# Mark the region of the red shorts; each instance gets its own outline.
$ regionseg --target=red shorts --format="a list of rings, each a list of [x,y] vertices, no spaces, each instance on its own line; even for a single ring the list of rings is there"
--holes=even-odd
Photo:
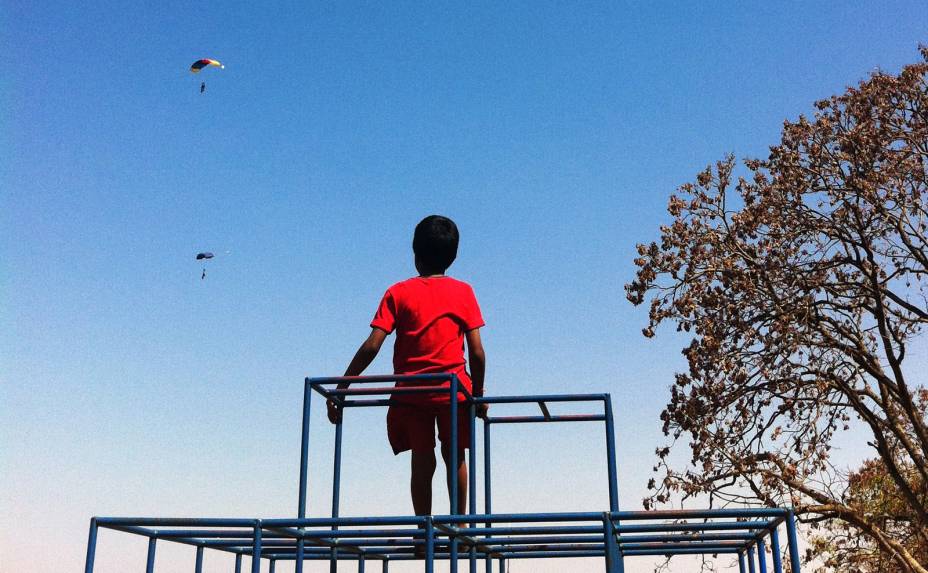
[[[443,444],[450,444],[451,436],[451,413],[449,404],[407,404],[399,403],[390,406],[387,413],[387,431],[389,440],[395,454],[408,450],[422,451],[435,449],[435,429],[437,421],[439,441]],[[470,437],[467,404],[458,403],[458,443],[459,451],[470,447]]]

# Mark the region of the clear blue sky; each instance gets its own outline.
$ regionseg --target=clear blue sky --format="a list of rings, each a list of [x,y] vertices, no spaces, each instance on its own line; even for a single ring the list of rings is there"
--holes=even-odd
[[[463,245],[450,273],[473,284],[487,320],[488,388],[491,393],[612,392],[617,417],[622,506],[637,510],[660,437],[659,415],[684,341],[666,332],[651,342],[639,335],[647,316],[624,301],[623,285],[633,276],[634,244],[655,239],[670,192],[724,154],[760,155],[777,139],[781,123],[880,67],[891,70],[918,59],[917,42],[928,42],[928,13],[923,2],[739,3],[696,7],[610,1],[569,7],[547,3],[379,3],[325,6],[289,3],[42,3],[11,0],[0,11],[0,506],[0,569],[73,572],[81,567],[90,515],[289,516],[295,512],[300,397],[303,376],[340,374],[362,338],[385,287],[414,273],[410,248],[412,226],[428,213],[445,213],[459,223]],[[607,504],[598,428],[501,430],[495,455],[495,510],[601,510]],[[408,513],[405,458],[392,459],[383,435],[382,412],[365,412],[347,429],[343,515]],[[320,516],[328,502],[330,429],[315,411],[311,511]],[[116,534],[101,536],[100,571],[144,568],[144,547]],[[188,65],[202,56],[221,60],[227,68],[190,75]],[[193,255],[202,249],[216,252],[203,281]],[[369,371],[390,371],[387,347]],[[187,549],[158,558],[188,565]],[[208,557],[207,568],[226,571],[228,563]]]

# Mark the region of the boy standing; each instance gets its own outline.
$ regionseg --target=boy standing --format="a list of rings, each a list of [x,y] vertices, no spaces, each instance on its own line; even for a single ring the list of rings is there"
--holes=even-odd
[[[473,396],[483,396],[484,390],[485,357],[479,330],[484,324],[473,290],[469,285],[443,274],[456,258],[459,239],[458,230],[454,222],[444,216],[432,215],[422,220],[415,228],[413,243],[417,276],[391,286],[386,292],[371,323],[371,333],[357,351],[345,372],[345,376],[359,376],[377,355],[386,337],[396,330],[393,362],[395,374],[454,373]],[[436,468],[435,447],[435,426],[437,421],[442,455],[447,471],[447,482],[450,496],[452,470],[458,473],[459,493],[456,508],[452,499],[451,513],[462,513],[466,505],[468,474],[463,450],[470,447],[471,438],[466,415],[458,415],[458,460],[451,461],[450,398],[446,392],[434,394],[396,394],[387,414],[388,437],[395,454],[408,450],[412,451],[410,491],[415,515],[430,515],[432,508],[431,481]],[[328,400],[328,418],[335,424],[342,414],[335,401]],[[470,367],[469,376],[463,354],[465,339]],[[484,418],[487,411],[486,405],[479,405],[477,415]],[[346,388],[349,384],[340,384],[338,388]],[[398,382],[397,386],[414,384]],[[462,393],[456,399],[465,400]]]

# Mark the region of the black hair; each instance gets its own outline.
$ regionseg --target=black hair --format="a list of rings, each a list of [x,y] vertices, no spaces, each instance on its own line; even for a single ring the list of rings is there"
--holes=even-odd
[[[451,219],[438,215],[430,215],[418,223],[415,229],[413,241],[413,250],[420,263],[430,271],[444,272],[453,262],[456,258],[459,240],[459,233],[456,225]]]

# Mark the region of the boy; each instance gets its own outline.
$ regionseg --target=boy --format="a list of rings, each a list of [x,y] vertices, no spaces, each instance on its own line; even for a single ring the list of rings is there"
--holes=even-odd
[[[393,363],[395,374],[454,373],[473,396],[483,396],[484,390],[485,357],[479,330],[484,324],[473,290],[468,284],[444,275],[456,257],[460,234],[454,222],[444,216],[432,215],[422,220],[415,228],[413,243],[417,276],[391,286],[386,292],[371,323],[371,333],[357,351],[345,372],[345,376],[359,376],[377,355],[386,337],[396,329]],[[450,459],[450,397],[445,393],[435,394],[396,394],[387,414],[388,437],[395,454],[411,449],[411,474],[410,489],[415,515],[430,515],[432,508],[431,482],[436,467],[434,430],[437,421],[450,498],[452,471],[457,471],[459,488],[457,507],[451,499],[451,513],[461,514],[466,506],[468,474],[464,454],[471,440],[466,413],[458,409],[458,458],[453,465]],[[327,404],[329,420],[335,424],[342,414],[335,401],[329,400]],[[466,338],[471,375],[466,371],[463,353]],[[486,405],[477,408],[477,416],[486,417]]]

